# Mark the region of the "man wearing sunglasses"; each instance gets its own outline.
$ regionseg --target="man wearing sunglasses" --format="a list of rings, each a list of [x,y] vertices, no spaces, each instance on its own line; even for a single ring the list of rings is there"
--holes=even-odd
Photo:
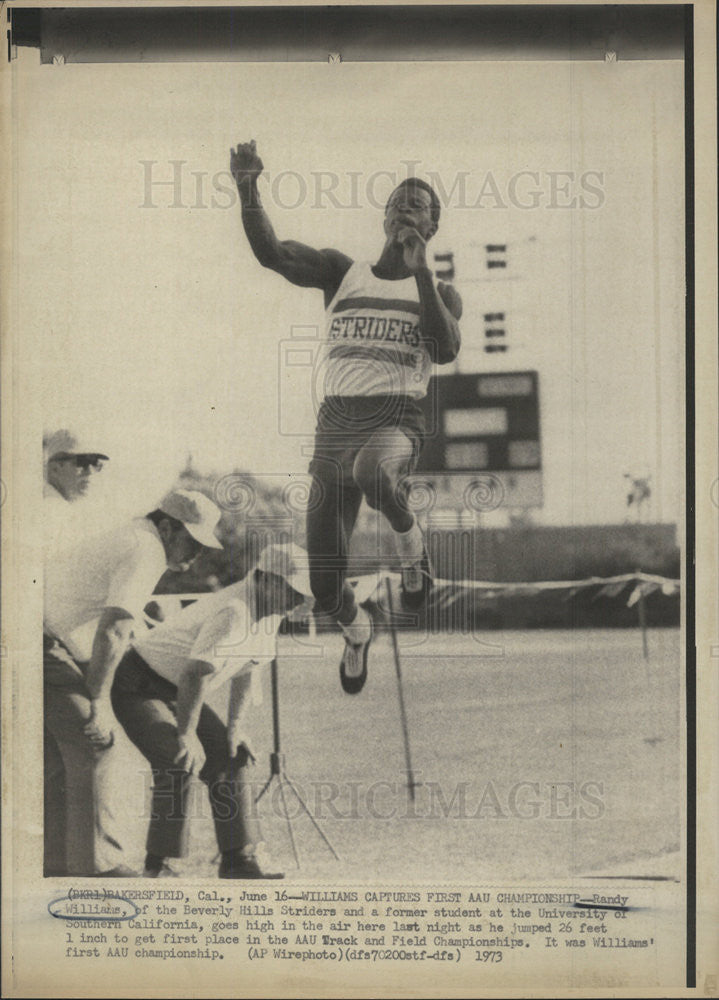
[[[46,436],[43,442],[46,459],[46,476],[45,497],[52,500],[59,499],[69,503],[75,503],[88,495],[94,476],[101,471],[105,463],[109,460],[107,454],[94,443],[84,441],[69,430],[62,429]]]
[[[43,437],[44,471],[44,502],[43,506],[44,558],[47,566],[58,551],[80,539],[86,530],[87,518],[87,506],[84,500],[94,493],[93,483],[109,458],[104,447],[94,440],[84,438],[68,428],[46,431]],[[63,871],[66,846],[57,837],[57,817],[65,814],[65,771],[61,754],[53,735],[44,726],[45,820],[45,869],[49,872]],[[47,652],[53,641],[46,636],[44,640]]]
[[[184,571],[205,547],[222,548],[214,533],[221,513],[212,501],[201,493],[178,489],[167,496],[155,511],[99,535],[94,534],[54,552],[45,565],[44,600],[44,722],[60,751],[64,773],[64,801],[45,822],[54,833],[53,868],[46,857],[45,874],[118,877],[136,874],[122,864],[123,853],[116,815],[113,743],[115,723],[110,697],[115,670],[129,644],[144,607],[166,569]]]

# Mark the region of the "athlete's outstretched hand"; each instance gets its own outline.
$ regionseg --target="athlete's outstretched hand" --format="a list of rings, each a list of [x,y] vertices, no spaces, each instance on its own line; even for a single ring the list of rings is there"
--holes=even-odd
[[[239,143],[236,149],[231,148],[230,163],[230,170],[238,185],[248,179],[256,179],[263,170],[263,163],[256,150],[256,143],[254,139],[247,143]]]
[[[398,230],[396,238],[403,248],[404,261],[409,270],[413,273],[427,267],[426,254],[426,241],[414,227],[406,226]]]

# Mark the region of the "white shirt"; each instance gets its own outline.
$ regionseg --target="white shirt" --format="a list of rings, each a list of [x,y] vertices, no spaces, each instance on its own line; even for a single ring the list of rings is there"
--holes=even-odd
[[[373,274],[371,264],[364,262],[354,262],[347,271],[336,294],[327,307],[325,339],[320,373],[325,395],[347,396],[402,395],[420,398],[426,395],[432,364],[425,344],[422,340],[419,326],[420,308],[418,287],[414,276],[396,280],[379,279]]]
[[[208,677],[206,690],[211,691],[242,671],[252,671],[254,667],[271,661],[275,657],[277,631],[282,620],[282,615],[272,615],[255,622],[250,611],[251,590],[249,581],[243,580],[217,592],[204,595],[169,619],[145,633],[133,643],[137,652],[154,671],[177,686],[191,661],[200,661],[212,667],[212,674]],[[261,701],[259,681],[253,672],[252,694],[255,705]]]
[[[98,496],[86,496],[69,501],[53,486],[45,480],[43,491],[43,535],[46,561],[59,551],[78,544],[92,536],[108,534],[109,529],[107,509]]]
[[[43,490],[43,519],[44,557],[46,565],[56,552],[66,548],[70,545],[79,541],[82,536],[81,529],[82,517],[78,515],[78,508],[83,504],[73,504],[67,501],[57,489],[46,481]]]
[[[44,589],[44,631],[62,641],[75,659],[82,662],[90,659],[95,632],[103,611],[110,607],[120,608],[142,622],[142,612],[166,567],[165,551],[155,526],[145,518],[137,518],[110,532],[85,539],[61,551],[53,550],[52,558],[46,559]]]

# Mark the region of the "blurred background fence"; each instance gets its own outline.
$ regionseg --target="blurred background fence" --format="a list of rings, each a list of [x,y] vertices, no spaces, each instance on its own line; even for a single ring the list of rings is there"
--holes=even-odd
[[[674,524],[627,523],[612,525],[551,527],[526,525],[502,528],[428,526],[427,535],[436,576],[441,579],[513,583],[586,580],[591,577],[605,578],[638,571],[676,580],[680,574],[680,556]],[[158,594],[206,592],[242,579],[267,541],[291,538],[303,545],[306,492],[299,489],[293,495],[241,471],[221,478],[185,472],[177,485],[201,490],[221,505],[223,512],[219,533],[225,549],[205,552],[187,574],[166,573],[157,589]],[[608,588],[599,583],[577,589],[543,590],[539,592],[466,590],[455,594],[450,606],[443,602],[431,602],[419,623],[423,628],[468,631],[487,629],[604,627],[636,627],[638,607],[628,604],[632,586]],[[357,575],[397,568],[391,557],[392,543],[378,522],[365,515],[353,537],[350,573]],[[646,623],[652,627],[679,625],[680,600],[677,588],[668,594],[657,588],[643,598]]]

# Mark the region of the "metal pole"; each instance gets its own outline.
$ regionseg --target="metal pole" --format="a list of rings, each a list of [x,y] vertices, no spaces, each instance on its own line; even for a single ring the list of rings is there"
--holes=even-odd
[[[643,656],[645,660],[649,659],[648,641],[646,617],[646,610],[644,602],[644,592],[640,580],[638,584],[639,588],[638,609],[638,618],[640,627],[642,632]],[[640,571],[636,573],[641,576]]]
[[[407,719],[404,700],[399,650],[394,619],[394,612],[390,577],[385,577],[385,583],[390,621],[390,630],[392,641],[395,667],[398,689],[398,697],[406,768],[408,776],[408,786],[411,800],[415,801],[415,790],[416,784],[412,766]]]
[[[276,776],[278,783],[283,812],[287,823],[289,837],[296,865],[300,869],[300,861],[285,792],[285,783],[290,788],[302,809],[306,813],[320,836],[335,858],[339,860],[339,856],[331,842],[308,807],[300,792],[285,770],[285,756],[281,751],[279,707],[279,674],[277,656],[271,661],[271,681],[273,732],[273,751],[270,755],[270,776],[255,800],[257,803],[267,791]]]
[[[267,781],[255,799],[257,803],[267,791],[272,781],[273,777],[277,776],[281,778],[284,768],[283,756],[280,751],[279,695],[278,670],[277,657],[271,661],[271,683],[272,705],[273,735],[273,750],[270,754],[270,774]],[[282,791],[282,798],[284,804],[284,795]]]
[[[280,732],[279,709],[279,696],[278,665],[276,656],[271,663],[271,681],[272,703],[273,727],[273,747],[276,754],[280,754]]]

